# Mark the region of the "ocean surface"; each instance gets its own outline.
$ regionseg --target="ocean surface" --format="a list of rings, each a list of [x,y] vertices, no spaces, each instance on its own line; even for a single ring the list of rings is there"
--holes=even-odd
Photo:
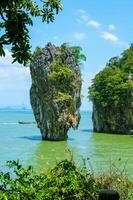
[[[104,134],[100,133],[93,133],[92,128],[91,112],[81,112],[81,119],[80,124],[78,130],[74,130],[70,129],[68,135],[68,141],[57,142],[41,141],[41,135],[38,128],[37,129],[36,124],[18,124],[18,121],[34,121],[34,117],[32,111],[24,110],[0,110],[0,167],[1,169],[5,168],[6,162],[8,160],[15,160],[19,159],[24,165],[32,165],[38,171],[44,171],[52,167],[59,161],[68,157],[73,156],[74,160],[80,165],[84,157],[88,159],[86,163],[88,168],[92,170],[97,174],[106,172],[111,170],[111,168],[122,172],[126,172],[131,179],[133,178],[133,136],[125,135]]]

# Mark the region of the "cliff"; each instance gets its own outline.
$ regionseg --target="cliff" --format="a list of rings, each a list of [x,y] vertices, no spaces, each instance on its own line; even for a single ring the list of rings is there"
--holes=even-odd
[[[93,113],[92,117],[94,130],[96,132],[115,133],[122,134],[132,134],[133,132],[133,45],[131,45],[131,47],[123,52],[121,57],[115,57],[109,60],[109,61],[104,69],[96,75],[89,90],[89,96],[93,103]]]
[[[43,140],[67,140],[67,133],[70,128],[77,128],[80,120],[80,115],[79,111],[81,103],[80,95],[81,89],[81,83],[82,85],[81,76],[79,62],[82,55],[79,47],[69,47],[65,44],[61,45],[61,47],[57,47],[48,42],[45,48],[41,49],[42,48],[37,48],[33,55],[33,60],[30,65],[32,84],[30,92],[30,96],[31,104],[38,127],[40,130]]]

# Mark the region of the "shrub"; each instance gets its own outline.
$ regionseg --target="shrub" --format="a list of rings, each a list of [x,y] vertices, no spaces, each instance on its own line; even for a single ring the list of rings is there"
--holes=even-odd
[[[27,168],[23,167],[18,161],[11,161],[7,162],[9,168],[9,172],[0,172],[0,200],[69,200],[94,200],[98,199],[98,194],[101,189],[106,188],[116,189],[120,192],[121,200],[132,200],[133,194],[128,192],[128,187],[129,189],[132,183],[128,182],[121,177],[116,174],[109,176],[103,176],[96,178],[94,176],[91,172],[86,169],[85,165],[79,169],[75,164],[73,160],[64,160],[59,162],[55,167],[46,174],[43,173],[37,174],[34,172],[32,167],[30,166]]]

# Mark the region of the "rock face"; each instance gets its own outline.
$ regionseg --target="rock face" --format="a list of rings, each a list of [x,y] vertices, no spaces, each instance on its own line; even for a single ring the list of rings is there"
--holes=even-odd
[[[121,134],[133,134],[133,45],[131,45],[131,47],[123,52],[121,57],[115,57],[109,60],[109,61],[104,69],[97,74],[93,80],[91,87],[89,89],[89,96],[93,103],[93,116],[92,114],[93,126],[94,132],[99,132]]]
[[[113,106],[108,109],[104,109],[95,102],[93,104],[93,113],[92,117],[93,123],[93,128],[94,132],[105,133],[124,134],[133,134],[133,92],[132,95],[127,97],[130,99],[125,100],[125,105],[122,106],[124,107],[119,108],[112,105]]]
[[[81,104],[80,94],[81,90],[81,76],[79,66],[75,56],[74,52],[65,46],[57,47],[48,42],[45,48],[40,49],[36,52],[33,60],[30,66],[31,75],[32,79],[32,84],[30,92],[30,96],[31,104],[38,127],[40,130],[43,140],[67,140],[67,133],[70,127],[77,128],[79,123],[80,117],[79,109]]]

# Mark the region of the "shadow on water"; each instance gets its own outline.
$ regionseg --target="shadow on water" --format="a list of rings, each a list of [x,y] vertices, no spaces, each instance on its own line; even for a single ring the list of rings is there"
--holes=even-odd
[[[67,141],[74,141],[75,139],[71,137],[68,137]]]
[[[80,129],[81,132],[86,132],[93,133],[93,129]]]
[[[34,141],[42,141],[42,137],[37,135],[33,136],[26,136],[18,137],[16,138],[23,139]],[[74,141],[74,138],[70,137],[69,136],[67,140],[70,141]],[[61,142],[59,141],[51,141],[54,142]]]
[[[35,141],[41,141],[42,140],[41,136],[37,135],[33,136],[26,136],[18,137],[19,139],[23,139]]]

